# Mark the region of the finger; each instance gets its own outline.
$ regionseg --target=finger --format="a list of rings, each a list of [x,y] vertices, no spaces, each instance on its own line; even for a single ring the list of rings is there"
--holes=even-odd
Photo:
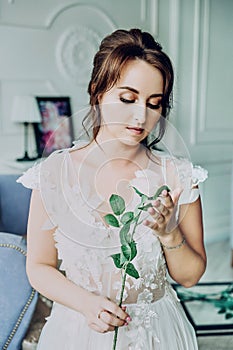
[[[143,223],[144,225],[155,231],[159,228],[158,223],[149,221],[150,220],[144,220]]]
[[[165,218],[164,216],[160,214],[157,218],[157,220],[156,220],[159,225],[161,225],[163,222],[164,224]]]
[[[160,213],[155,211],[155,209],[154,211],[152,207],[151,210],[148,210],[152,217],[153,217],[154,221],[158,223],[159,224],[163,223],[165,221],[165,217]],[[153,210],[153,212],[151,211]],[[152,223],[154,223],[153,221]]]
[[[107,312],[102,312],[100,316],[101,320],[103,321],[110,326],[117,327],[123,326],[127,323],[126,321],[121,319],[115,316],[114,315]],[[129,318],[127,316],[126,320]]]
[[[170,192],[169,192],[165,190],[162,193],[162,197],[161,199],[163,203],[168,209],[172,209],[174,206],[173,200],[171,196]]]
[[[115,327],[111,325],[106,323],[100,319],[98,319],[98,321],[97,326],[98,324],[101,329],[103,333],[110,331],[114,331]]]
[[[162,201],[157,200],[157,201],[152,202],[153,207],[150,207],[148,210],[149,214],[153,217],[153,219],[157,221],[159,218],[159,222],[162,222],[165,216],[166,216],[171,213],[170,212],[161,202]],[[161,214],[163,217],[163,218],[161,218]]]
[[[169,214],[169,210],[160,200],[156,200],[152,205],[154,205],[154,206],[159,213],[165,216]]]
[[[148,213],[152,216],[155,221],[159,215],[159,212],[155,210],[155,208],[154,207],[150,207],[148,210]]]
[[[103,303],[102,308],[109,311],[116,316],[125,321],[126,319],[129,315],[116,304],[107,299],[105,299],[104,304]]]
[[[115,329],[115,327],[110,326],[106,324],[100,320],[98,320],[98,323],[92,323],[90,326],[92,329],[100,333],[105,333],[109,331],[114,331]]]
[[[100,327],[94,323],[90,324],[89,323],[89,327],[97,332],[102,333],[102,331],[101,327]]]
[[[165,216],[168,215],[173,208],[174,206],[172,199],[169,194],[163,201],[163,202],[160,200],[153,201],[152,204],[155,209],[156,210],[160,213]]]

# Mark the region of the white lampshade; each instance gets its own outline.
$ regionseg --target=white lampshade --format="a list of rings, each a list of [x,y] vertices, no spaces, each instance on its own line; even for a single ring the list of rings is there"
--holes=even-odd
[[[41,116],[36,99],[34,96],[24,95],[26,96],[15,96],[13,102],[12,110],[11,115],[11,119],[13,122],[22,123],[26,122],[31,123],[37,123],[41,122]]]

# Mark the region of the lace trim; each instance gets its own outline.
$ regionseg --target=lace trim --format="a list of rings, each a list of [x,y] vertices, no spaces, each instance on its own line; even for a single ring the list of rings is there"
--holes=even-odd
[[[130,310],[130,313],[132,320],[126,328],[126,334],[130,339],[129,349],[136,350],[146,349],[148,344],[148,334],[152,337],[156,343],[160,343],[158,336],[155,331],[153,324],[154,320],[159,318],[158,314],[151,309],[152,293],[148,290],[146,288],[142,294],[141,292],[141,298],[139,298],[136,306]]]

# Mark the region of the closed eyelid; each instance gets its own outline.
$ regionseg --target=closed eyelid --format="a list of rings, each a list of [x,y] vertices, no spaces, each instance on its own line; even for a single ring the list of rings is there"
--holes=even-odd
[[[162,102],[163,96],[150,96],[147,100],[147,102],[157,104]]]
[[[122,96],[121,95],[120,99],[122,102],[127,103],[134,103],[135,101],[135,99],[127,98],[126,98]]]
[[[127,92],[127,91],[122,93],[121,92],[120,97],[131,99],[136,99],[137,97],[131,92]]]

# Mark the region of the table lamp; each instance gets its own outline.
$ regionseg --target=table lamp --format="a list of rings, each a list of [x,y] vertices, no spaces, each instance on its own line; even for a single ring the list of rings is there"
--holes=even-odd
[[[11,117],[11,120],[16,123],[23,123],[24,125],[24,148],[25,152],[23,157],[22,158],[18,158],[17,161],[29,161],[37,159],[36,157],[32,158],[28,156],[28,127],[29,123],[40,123],[41,121],[41,116],[36,99],[34,96],[24,95],[26,96],[15,96],[13,102]]]

